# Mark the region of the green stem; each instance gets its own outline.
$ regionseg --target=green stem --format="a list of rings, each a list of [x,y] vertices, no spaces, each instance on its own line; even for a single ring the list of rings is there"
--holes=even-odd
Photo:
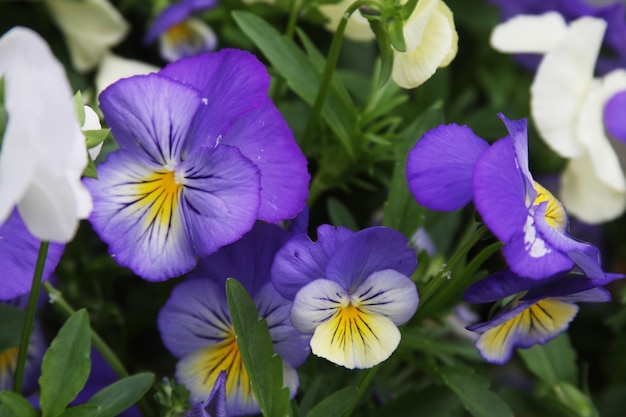
[[[288,39],[292,39],[294,35],[301,4],[301,0],[292,0],[291,5],[288,22],[284,36]],[[285,81],[283,77],[279,77],[274,84],[270,95],[273,101],[277,101],[277,99],[281,96],[283,88]]]
[[[350,417],[356,407],[359,403],[365,392],[367,388],[373,379],[381,365],[379,365],[369,369],[362,373],[357,384],[358,391],[357,398],[353,402],[350,408],[344,413],[342,417]]]
[[[46,259],[49,245],[48,241],[41,242],[35,267],[28,304],[19,347],[16,369],[13,387],[13,391],[18,394],[21,394],[25,364],[31,335],[33,329],[35,313]]]
[[[117,376],[120,379],[130,376],[128,372],[117,356],[101,337],[91,328],[91,338],[93,346],[98,350]],[[51,285],[48,281],[42,285],[48,294],[49,294],[51,302],[68,317],[72,315],[75,311],[72,307],[63,297],[62,293]],[[152,415],[152,411],[146,401],[142,398],[137,404],[143,416],[147,416]]]
[[[305,149],[309,142],[318,119],[330,86],[336,66],[341,48],[341,44],[343,39],[343,35],[349,19],[354,12],[363,5],[373,5],[378,8],[380,5],[377,1],[369,0],[359,0],[349,6],[343,16],[334,34],[329,51],[328,56],[315,101],[304,132],[301,145]]]

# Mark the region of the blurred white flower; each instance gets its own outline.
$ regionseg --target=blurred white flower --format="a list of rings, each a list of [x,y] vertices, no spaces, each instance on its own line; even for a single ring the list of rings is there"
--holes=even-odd
[[[129,30],[129,26],[120,13],[106,0],[44,0],[54,21],[55,21],[65,38],[73,65],[78,72],[85,72],[94,69],[108,50],[119,43],[125,37]]]
[[[356,10],[350,17],[345,29],[344,36],[349,39],[357,41],[369,41],[374,39],[375,35],[370,26],[369,21]],[[336,30],[347,9],[355,0],[342,0],[337,3],[319,5],[318,9],[328,20],[324,27],[333,33]]]
[[[98,68],[95,78],[95,82],[96,90],[98,95],[107,87],[120,79],[130,77],[136,75],[142,75],[159,71],[158,67],[140,61],[123,58],[109,52],[105,54]]]
[[[75,234],[79,220],[88,216],[92,208],[91,197],[81,181],[81,175],[88,161],[84,138],[76,114],[71,89],[63,67],[55,58],[45,41],[36,33],[29,29],[16,26],[0,38],[0,77],[4,78],[5,95],[3,100],[9,116],[0,153],[0,222],[4,222],[16,205],[23,220],[30,232],[39,239],[61,242],[68,242]]]
[[[452,13],[446,4],[439,0],[419,0],[409,19],[405,22],[403,30],[406,46],[406,52],[394,51],[394,59],[392,71],[392,78],[399,86],[407,89],[417,87],[429,79],[438,68],[446,67],[455,58],[458,47],[458,35],[456,31]]]
[[[606,28],[605,20],[592,17],[582,17],[567,25],[562,16],[554,11],[540,16],[518,16],[497,26],[492,34],[491,43],[494,48],[502,52],[515,53],[539,53],[544,55],[535,75],[531,88],[531,114],[538,131],[545,142],[559,155],[570,159],[561,179],[561,199],[569,212],[584,222],[592,224],[605,222],[620,216],[626,208],[626,181],[615,148],[625,145],[607,133],[607,124],[623,124],[626,120],[619,114],[606,114],[605,109],[610,100],[621,92],[626,91],[626,70],[616,69],[601,78],[594,78],[594,70]]]

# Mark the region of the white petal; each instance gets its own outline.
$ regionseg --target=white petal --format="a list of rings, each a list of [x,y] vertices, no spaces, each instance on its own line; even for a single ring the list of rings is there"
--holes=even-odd
[[[510,53],[539,53],[544,54],[556,47],[566,34],[567,30],[567,24],[561,15],[556,12],[551,12],[541,15],[518,15],[496,26],[491,34],[490,43],[493,48],[501,52]]]
[[[129,29],[128,24],[117,10],[106,0],[46,0],[45,2],[50,12],[66,39],[73,65],[79,71],[88,71],[96,67],[99,62],[108,50],[119,43],[126,35]]]
[[[339,284],[333,281],[325,279],[318,279],[303,287],[296,295],[291,312],[291,321],[295,328],[304,333],[312,333],[318,325],[330,319],[335,313],[339,307],[349,304],[349,295]]]
[[[95,77],[95,86],[99,95],[104,89],[118,80],[136,75],[142,75],[159,71],[159,68],[143,62],[120,57],[111,53],[107,53],[103,58],[101,62]]]
[[[375,37],[367,19],[362,16],[357,10],[351,16],[345,28],[344,36],[349,39],[357,41],[368,41],[374,39]],[[318,9],[328,20],[325,25],[326,29],[332,32],[336,30],[346,10],[353,2],[352,0],[343,0],[337,3],[327,4],[320,5]]]
[[[422,37],[428,23],[436,9],[437,5],[440,0],[420,0],[417,4],[410,16],[404,24],[403,31],[407,50],[405,51],[410,52],[417,48],[422,41]]]
[[[394,60],[392,70],[392,79],[400,86],[404,88],[414,88],[422,84],[433,75],[438,67],[445,65],[450,61],[451,54],[456,51],[456,32],[448,15],[435,10],[430,16],[419,37],[419,42],[415,48],[411,48],[417,39],[418,25],[414,25],[411,31],[406,32],[411,20],[405,25],[405,39],[407,47],[407,52],[403,53],[394,50]],[[419,23],[423,21],[422,17],[418,17]]]
[[[4,138],[0,166],[0,218],[6,215],[16,203],[29,230],[38,238],[63,242],[68,241],[76,230],[79,211],[84,214],[90,209],[90,199],[79,181],[87,160],[84,138],[79,126],[70,87],[63,68],[53,55],[44,40],[32,30],[18,27],[11,30],[0,39],[0,73],[5,79],[5,103],[9,118]],[[51,221],[58,222],[54,224],[45,224]]]
[[[96,113],[90,106],[84,105],[84,111],[85,117],[84,122],[82,128],[83,131],[88,130],[97,130],[101,129],[101,125],[99,117]],[[95,160],[99,154],[103,146],[104,142],[102,142],[97,145],[87,150],[92,160]]]
[[[561,184],[561,200],[568,209],[569,213],[586,223],[593,224],[602,223],[616,218],[622,214],[626,208],[626,192],[614,189],[598,178],[591,160],[588,155],[570,160],[562,175]]]
[[[565,38],[553,50],[546,54],[539,66],[531,88],[531,112],[538,130],[545,141],[555,152],[565,157],[579,157],[584,149],[576,139],[575,132],[576,119],[590,87],[597,57],[606,25],[603,20],[584,16],[571,24]]]

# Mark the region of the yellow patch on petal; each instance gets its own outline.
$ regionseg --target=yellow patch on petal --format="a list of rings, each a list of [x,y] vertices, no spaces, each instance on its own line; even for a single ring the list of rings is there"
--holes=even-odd
[[[208,397],[221,371],[226,371],[226,392],[227,398],[238,397],[238,400],[253,401],[252,392],[249,378],[243,364],[240,352],[237,345],[234,331],[232,328],[224,340],[216,344],[199,349],[191,354],[187,359],[180,362],[177,377],[191,390],[194,397]]]
[[[362,306],[350,304],[339,307],[333,317],[316,327],[311,343],[312,351],[315,355],[325,358],[332,362],[350,369],[357,368],[370,368],[387,359],[400,343],[400,332],[390,319],[384,316],[367,311]]]
[[[136,185],[136,191],[139,197],[138,204],[144,207],[148,207],[144,220],[147,226],[157,225],[162,227],[169,228],[172,222],[172,217],[178,215],[180,194],[182,190],[182,183],[177,179],[174,171],[163,171],[152,175]]]
[[[578,311],[578,305],[559,301],[552,299],[543,299],[523,310],[519,314],[502,324],[487,331],[480,336],[476,345],[486,359],[493,361],[502,362],[506,360],[512,348],[514,343],[521,342],[530,337],[533,342],[545,341],[550,337],[564,330]]]
[[[546,189],[538,183],[534,181],[534,186],[538,194],[533,204],[536,206],[543,202],[547,202],[545,218],[549,225],[553,228],[561,232],[564,231],[567,225],[567,214],[562,204]]]
[[[183,21],[175,25],[170,28],[165,32],[164,36],[167,42],[174,45],[182,43],[186,43],[191,41],[195,38],[196,32]]]
[[[0,374],[9,375],[12,379],[15,368],[17,360],[18,352],[19,351],[18,347],[14,347],[6,350],[0,354]]]

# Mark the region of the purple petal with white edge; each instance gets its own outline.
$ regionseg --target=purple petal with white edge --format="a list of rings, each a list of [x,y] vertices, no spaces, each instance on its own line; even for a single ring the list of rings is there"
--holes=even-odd
[[[208,278],[187,279],[173,289],[171,296],[159,312],[157,323],[164,344],[173,355],[180,358],[195,350],[205,346],[218,343],[227,337],[232,326],[225,293],[225,287]]]
[[[188,86],[157,74],[148,74],[120,80],[103,91],[100,96],[100,106],[111,132],[122,149],[132,150],[139,157],[148,158],[156,164],[163,165],[180,161],[182,148],[187,139],[189,124],[201,102],[197,92]]]
[[[276,353],[286,362],[293,367],[297,367],[303,364],[310,353],[310,336],[298,331],[292,324],[290,315],[292,303],[280,296],[269,282],[255,295],[254,300],[258,311],[259,317],[265,318],[267,323],[274,347]]]
[[[41,241],[31,235],[17,212],[14,208],[9,217],[0,227],[0,268],[2,275],[0,290],[0,300],[9,300],[30,292],[34,270]],[[46,281],[57,266],[65,247],[63,244],[51,242],[49,246],[41,282]]]
[[[234,278],[239,281],[253,299],[260,289],[270,282],[270,271],[276,252],[292,237],[289,233],[277,225],[257,222],[250,232],[246,233],[242,238],[231,244],[223,247],[213,254],[200,260],[197,267],[187,277],[210,278],[221,287],[225,286],[227,278]]]
[[[221,371],[209,396],[207,400],[194,404],[190,410],[185,413],[184,417],[227,417],[226,404],[226,394],[225,390],[226,376],[226,371]]]
[[[194,118],[194,122],[190,130],[190,140],[186,149],[190,154],[198,146],[208,146],[218,143],[229,130],[235,119],[254,109],[263,103],[267,96],[270,78],[264,65],[252,54],[246,51],[231,49],[224,49],[218,52],[203,54],[174,62],[161,70],[159,74],[181,81],[192,86],[199,91],[203,104]]]
[[[481,280],[476,282],[468,287],[463,296],[463,301],[474,304],[478,304],[494,302],[505,298],[523,291],[526,291],[538,285],[542,285],[543,281],[532,280],[522,277],[507,269],[492,274]]]
[[[130,152],[121,150],[108,155],[107,160],[98,167],[99,180],[85,179],[84,182],[91,194],[94,202],[94,209],[89,220],[101,239],[109,245],[109,252],[121,266],[127,266],[144,279],[152,281],[160,281],[181,275],[191,270],[197,262],[196,255],[187,235],[185,221],[182,216],[180,196],[182,187],[176,183],[174,172],[145,163]]]
[[[611,293],[607,290],[601,287],[597,287],[585,291],[560,297],[556,297],[554,298],[560,301],[571,302],[607,302],[611,301]]]
[[[352,295],[354,303],[358,305],[364,310],[387,317],[397,326],[406,323],[415,313],[419,303],[419,299],[416,286],[413,281],[406,276],[394,270],[390,269],[376,272],[369,276],[356,290]]]
[[[566,330],[568,326],[578,311],[577,305],[552,299],[543,299],[533,304],[523,302],[512,309],[497,316],[488,322],[467,327],[469,329],[483,334],[476,340],[476,345],[482,357],[491,363],[502,364],[509,360],[515,347],[526,348],[539,343],[544,344]]]
[[[231,129],[223,138],[222,143],[238,147],[242,153],[258,167],[261,173],[261,206],[259,210],[259,219],[275,222],[294,217],[299,213],[306,204],[310,176],[307,169],[307,161],[297,144],[290,129],[270,99],[266,98],[262,104],[258,107],[235,120]]]
[[[354,291],[371,275],[375,272],[390,269],[394,270],[406,276],[410,276],[417,267],[417,258],[413,249],[407,246],[408,241],[405,236],[396,230],[384,227],[373,227],[359,231],[338,247],[326,266],[326,278],[337,282],[350,292]]]
[[[528,198],[533,202],[537,196],[537,192],[533,186],[533,178],[529,170],[528,161],[528,149],[527,126],[527,119],[523,118],[518,120],[513,120],[506,118],[501,112],[497,115],[503,122],[509,133],[509,139],[513,145],[516,163],[525,178],[526,191]]]
[[[603,114],[604,124],[606,129],[610,136],[623,142],[626,142],[626,121],[624,117],[624,110],[626,107],[626,91],[621,91],[613,96],[605,105]]]
[[[529,215],[526,203],[526,183],[524,175],[517,165],[514,146],[511,139],[507,137],[496,142],[479,157],[475,165],[473,181],[474,197],[474,203],[484,222],[489,228],[504,243],[522,231]]]
[[[271,271],[272,282],[275,288],[281,295],[289,300],[294,300],[297,292],[304,286],[317,279],[326,278],[326,268],[329,260],[340,246],[355,233],[347,228],[322,225],[317,228],[318,241],[314,243],[306,234],[296,235],[277,253]]]
[[[291,312],[291,320],[295,328],[304,333],[313,333],[316,327],[332,318],[341,307],[347,305],[350,300],[350,296],[347,292],[339,283],[326,279],[317,279],[302,288],[296,295]]]
[[[410,190],[418,203],[433,210],[450,211],[461,208],[472,200],[472,179],[474,164],[479,155],[483,153],[489,146],[487,142],[475,135],[469,127],[452,124],[437,127],[426,132],[409,153],[407,164],[407,179]]]
[[[188,236],[196,254],[200,256],[207,256],[226,244],[230,244],[240,238],[254,226],[260,201],[260,176],[257,168],[235,148],[224,144],[212,149],[206,148],[197,149],[181,166],[181,174],[184,178],[181,204]]]
[[[157,17],[152,23],[143,40],[144,45],[151,43],[173,26],[187,19],[192,13],[214,7],[216,4],[216,0],[184,0],[178,3],[171,4],[162,10]]]

